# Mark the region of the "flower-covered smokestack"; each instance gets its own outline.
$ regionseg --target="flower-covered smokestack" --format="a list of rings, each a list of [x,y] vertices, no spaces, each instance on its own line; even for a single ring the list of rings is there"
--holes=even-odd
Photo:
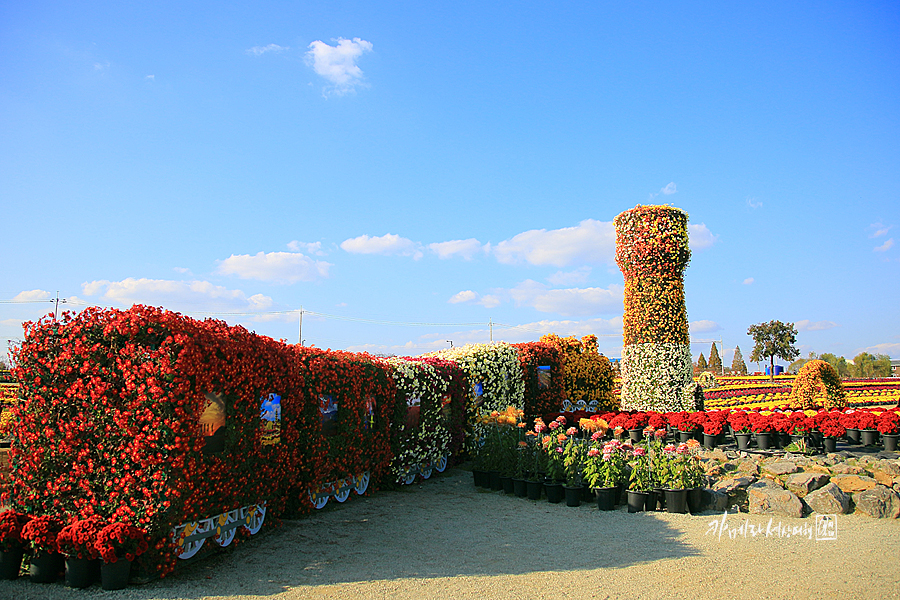
[[[618,215],[615,220],[616,234],[616,261],[625,278],[624,299],[621,406],[623,410],[643,410],[674,411],[693,408],[693,396],[685,395],[685,388],[692,384],[692,363],[684,291],[683,273],[690,260],[690,254],[686,212],[671,206],[639,206]]]

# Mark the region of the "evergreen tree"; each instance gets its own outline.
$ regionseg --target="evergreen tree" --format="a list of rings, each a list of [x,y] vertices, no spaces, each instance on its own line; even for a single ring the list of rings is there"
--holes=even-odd
[[[708,369],[708,365],[707,361],[704,356],[702,352],[699,358],[697,364],[698,367],[701,372],[706,370]]]
[[[732,364],[731,368],[733,373],[741,375],[747,375],[747,367],[745,363],[739,346],[736,346]]]
[[[718,375],[722,373],[722,362],[717,349],[715,342],[713,342],[711,348],[708,364],[709,369],[715,374]]]

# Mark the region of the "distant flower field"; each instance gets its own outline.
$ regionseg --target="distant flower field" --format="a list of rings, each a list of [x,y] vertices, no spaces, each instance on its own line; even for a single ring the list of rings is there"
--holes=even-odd
[[[769,409],[788,404],[794,376],[776,376],[773,381],[764,376],[722,377],[717,379],[719,386],[705,390],[705,408],[710,409],[739,408],[756,408]],[[845,379],[842,383],[847,395],[847,406],[896,405],[900,400],[900,378],[884,378],[880,379]]]

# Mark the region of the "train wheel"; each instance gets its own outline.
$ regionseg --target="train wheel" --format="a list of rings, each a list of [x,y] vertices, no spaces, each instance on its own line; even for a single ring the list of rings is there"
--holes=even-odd
[[[361,475],[357,476],[354,482],[355,490],[358,495],[361,495],[365,493],[369,484],[370,478],[370,472],[366,472]]]
[[[240,518],[245,521],[244,526],[251,535],[256,534],[260,529],[263,523],[265,517],[266,509],[265,503],[262,504],[241,508]]]
[[[351,489],[350,485],[351,481],[350,480],[344,481],[342,480],[339,484],[339,489],[335,492],[334,497],[339,503],[345,502],[348,498],[350,494]]]
[[[410,468],[405,474],[403,482],[406,486],[411,484],[415,481],[416,475]]]
[[[315,509],[321,509],[327,504],[329,496],[328,494],[310,490],[309,493],[309,498]]]
[[[448,456],[442,456],[440,460],[436,463],[435,468],[440,474],[445,471],[448,465]]]
[[[429,479],[432,474],[432,468],[430,467],[421,471],[421,474],[424,479]]]
[[[173,540],[179,548],[178,558],[183,559],[187,559],[195,556],[205,542],[205,538],[202,539],[185,542],[184,539],[196,533],[204,533],[210,530],[212,526],[212,519],[206,519],[198,523],[194,522],[185,525],[176,529],[173,534]]]
[[[217,536],[213,539],[222,547],[227,547],[234,539],[236,532],[236,528],[231,528],[223,533],[222,530],[225,526],[233,523],[238,520],[238,510],[235,510],[224,513],[213,519],[217,529]]]

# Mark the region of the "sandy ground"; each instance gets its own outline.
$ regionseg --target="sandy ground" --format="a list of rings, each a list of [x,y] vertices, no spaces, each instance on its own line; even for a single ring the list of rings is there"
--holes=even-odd
[[[626,598],[900,598],[900,521],[838,515],[834,540],[816,540],[815,518],[795,519],[728,514],[722,529],[723,514],[681,515],[655,513],[599,512],[593,504],[575,508],[521,499],[475,488],[469,471],[452,468],[444,474],[394,492],[380,492],[338,504],[332,500],[326,508],[305,519],[283,522],[281,527],[259,534],[248,542],[182,567],[174,576],[117,592],[104,592],[97,585],[87,590],[71,590],[60,584],[32,584],[25,578],[0,582],[0,599],[77,599],[103,597],[127,599],[230,598],[254,599],[441,598],[455,599]],[[758,526],[761,530],[755,537],[746,525]],[[784,528],[793,529],[800,529],[788,538]]]

